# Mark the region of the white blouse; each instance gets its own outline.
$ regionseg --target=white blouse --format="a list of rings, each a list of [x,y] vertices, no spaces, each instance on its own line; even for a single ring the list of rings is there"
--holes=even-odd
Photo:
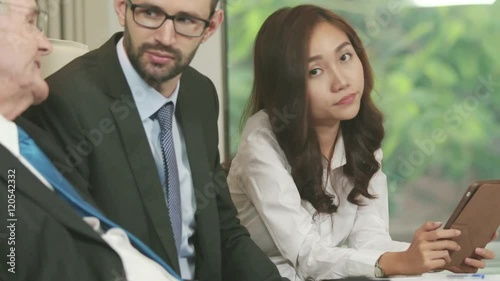
[[[342,174],[342,166],[346,164],[344,142],[340,134],[337,140],[331,164],[330,177],[327,177],[327,167],[325,159],[324,181],[327,192],[335,196],[335,203],[339,208],[333,215],[325,214],[314,215],[316,211],[310,203],[301,199],[291,174],[291,168],[272,131],[268,116],[263,110],[249,118],[242,136],[236,157],[233,159],[228,177],[229,188],[241,222],[249,231],[253,239],[277,266],[282,276],[293,280],[320,280],[362,275],[374,277],[374,264],[382,254],[389,251],[394,252],[406,250],[410,244],[393,241],[389,235],[387,178],[381,170],[376,172],[370,182],[369,193],[379,197],[370,201],[363,197],[364,206],[358,206],[347,201],[347,196],[353,187]],[[377,161],[381,162],[383,152],[379,150],[374,153]]]

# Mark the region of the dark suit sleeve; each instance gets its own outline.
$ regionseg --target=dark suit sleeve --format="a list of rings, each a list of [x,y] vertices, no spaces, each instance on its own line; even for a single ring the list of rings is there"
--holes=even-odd
[[[90,194],[88,155],[91,154],[87,151],[92,148],[83,132],[85,131],[81,125],[75,109],[72,107],[79,102],[73,101],[68,101],[69,97],[63,92],[68,88],[63,79],[49,77],[48,82],[50,89],[49,98],[40,105],[31,107],[22,116],[45,130],[56,143],[55,144],[63,150],[63,157],[53,154],[41,147],[52,160],[54,164],[64,176],[74,183],[77,177],[79,181],[76,187],[85,194]]]
[[[226,179],[220,188],[220,192],[217,198],[217,203],[219,214],[221,235],[222,257],[223,280],[246,280],[250,281],[259,280],[267,281],[276,280],[289,280],[281,277],[276,267],[257,245],[254,243],[246,229],[240,225],[240,221],[236,217],[237,213],[236,209],[231,199],[227,186]],[[221,165],[217,163],[216,174],[224,174]]]
[[[42,218],[40,211],[28,202],[21,194],[16,194],[16,215],[18,219],[13,230],[15,240],[11,240],[12,244],[7,245],[6,241],[1,241],[0,245],[1,253],[0,258],[2,271],[0,274],[2,280],[38,280],[42,281],[63,280],[72,280],[72,274],[62,265],[71,263],[70,259],[64,262],[63,255],[60,255],[61,250],[59,246],[54,244],[54,238],[47,239],[47,235],[52,235],[57,226],[48,217]],[[7,202],[7,188],[4,182],[0,182],[0,197],[3,202]],[[5,258],[9,253],[15,257],[14,262],[7,267],[11,269],[10,273],[3,267],[7,264]],[[4,223],[7,217],[6,207],[2,205],[2,209],[0,217]],[[68,253],[67,258],[72,258],[71,253]],[[51,247],[55,250],[49,255]],[[16,251],[10,252],[11,247]],[[39,222],[39,224],[33,224],[34,221]],[[15,265],[13,269],[10,266]],[[59,241],[63,243],[67,241]]]
[[[218,188],[217,204],[219,216],[221,236],[223,280],[255,281],[256,280],[262,281],[289,280],[281,277],[276,267],[257,245],[254,243],[245,227],[242,226],[237,216],[237,211],[231,199],[226,179],[226,175],[220,163],[220,158],[218,150],[218,139],[213,147],[207,149],[217,150],[214,164],[213,162],[214,177],[214,181]],[[214,104],[216,113],[215,118],[212,122],[217,122],[218,111],[219,107],[216,90],[212,82],[210,81],[213,91]]]
[[[114,251],[103,243],[96,242],[85,237],[80,233],[72,231],[51,216],[36,202],[29,198],[19,191],[15,191],[15,213],[17,220],[12,231],[15,240],[6,241],[6,235],[11,236],[10,231],[3,226],[4,230],[0,231],[0,280],[21,281],[50,281],[61,280],[84,281],[105,281],[114,280],[115,276],[124,276],[120,258]],[[8,191],[6,182],[0,177],[0,198],[3,202],[7,202]],[[7,206],[2,204],[0,216],[4,225],[7,218]],[[24,183],[27,177],[19,175],[16,181],[17,188]],[[15,256],[15,264],[8,265],[6,259],[12,260],[7,255]],[[10,271],[6,271],[15,265],[15,268]],[[7,173],[5,169],[0,173]]]

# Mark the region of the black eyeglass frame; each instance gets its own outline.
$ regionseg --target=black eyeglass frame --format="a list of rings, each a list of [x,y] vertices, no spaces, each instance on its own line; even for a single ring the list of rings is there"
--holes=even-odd
[[[156,27],[146,26],[142,24],[137,22],[135,18],[135,10],[138,8],[151,8],[150,6],[137,4],[132,4],[131,0],[127,0],[127,6],[131,9],[133,17],[134,22],[140,26],[149,29],[154,30],[160,28],[168,19],[172,20],[174,24],[174,28],[175,32],[181,35],[188,37],[199,37],[203,35],[203,33],[210,24],[210,19],[216,11],[212,10],[209,17],[209,20],[207,20],[193,16],[179,15],[170,15],[165,12],[159,8],[157,9],[164,14],[164,20]],[[176,25],[175,23],[177,18],[187,18],[201,21],[205,25],[199,35],[191,35],[183,33],[177,31]]]

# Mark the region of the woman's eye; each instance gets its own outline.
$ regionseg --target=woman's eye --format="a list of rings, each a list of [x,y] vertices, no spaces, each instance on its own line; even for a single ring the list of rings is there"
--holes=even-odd
[[[320,74],[321,74],[322,70],[320,68],[316,68],[309,71],[310,76],[316,76]]]
[[[346,53],[342,55],[340,59],[342,62],[346,62],[350,60],[352,58],[352,54],[348,53]]]

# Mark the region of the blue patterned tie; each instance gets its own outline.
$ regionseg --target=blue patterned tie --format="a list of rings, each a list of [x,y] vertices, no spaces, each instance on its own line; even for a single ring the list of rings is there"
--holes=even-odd
[[[160,135],[160,142],[164,167],[165,181],[165,192],[167,199],[169,213],[175,241],[178,253],[180,252],[180,248],[182,235],[182,216],[181,209],[180,188],[178,168],[177,164],[173,138],[172,129],[174,110],[174,106],[172,102],[168,102],[158,110],[156,116],[160,125],[161,130]]]
[[[168,272],[177,279],[181,280],[177,273],[165,262],[140,240],[132,234],[115,223],[106,217],[99,211],[87,202],[77,193],[73,187],[59,172],[31,138],[27,134],[22,128],[18,127],[19,142],[21,155],[41,174],[48,180],[58,194],[64,199],[82,216],[90,216],[95,217],[100,220],[104,229],[117,228],[122,229],[128,236],[133,245],[146,256],[158,263]]]

